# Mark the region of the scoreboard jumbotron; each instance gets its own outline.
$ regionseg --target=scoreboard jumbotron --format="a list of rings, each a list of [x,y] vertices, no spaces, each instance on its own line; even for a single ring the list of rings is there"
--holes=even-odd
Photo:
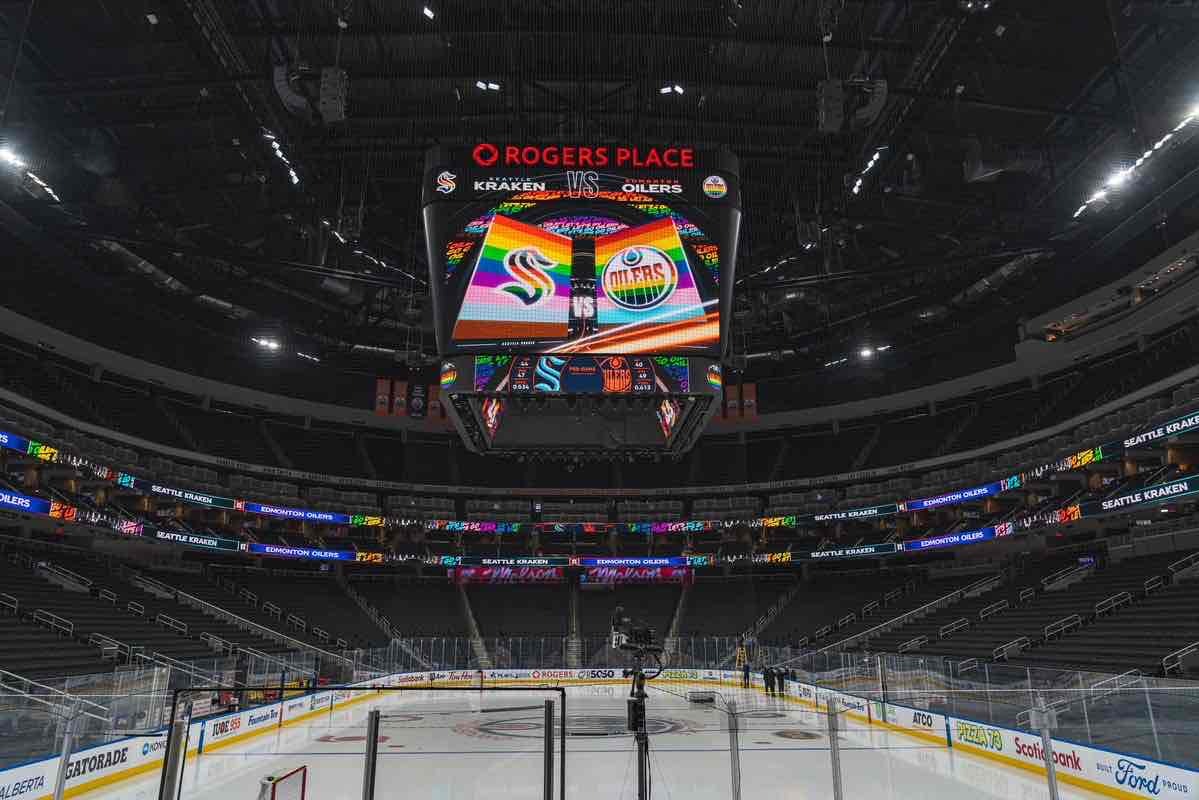
[[[438,348],[444,359],[440,386],[466,445],[477,452],[510,452],[678,454],[690,448],[720,404],[722,383],[720,363],[727,331],[740,219],[740,188],[736,158],[726,152],[703,153],[687,147],[524,145],[482,143],[467,151],[435,148],[427,153],[422,200]]]

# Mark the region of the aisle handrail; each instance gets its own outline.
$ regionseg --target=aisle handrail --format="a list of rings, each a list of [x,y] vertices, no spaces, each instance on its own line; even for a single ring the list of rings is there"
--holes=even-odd
[[[962,598],[969,586],[951,592],[941,597],[880,624],[815,651],[819,654],[834,650],[846,648],[905,623],[909,620],[923,616],[932,610],[946,606]],[[977,580],[972,586],[982,582]]]
[[[175,590],[176,598],[202,611],[208,610],[215,616],[232,622],[239,627],[259,634],[274,641],[290,645],[297,649],[312,651],[324,657],[337,660],[353,667],[352,660],[312,644],[259,624],[181,590]]]

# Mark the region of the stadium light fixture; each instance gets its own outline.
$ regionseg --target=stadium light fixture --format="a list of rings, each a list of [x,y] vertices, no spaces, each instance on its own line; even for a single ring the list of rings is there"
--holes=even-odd
[[[422,13],[426,18],[431,20],[435,18],[435,12],[427,5],[422,7]]]
[[[297,351],[296,355],[301,358],[315,363],[319,363],[322,361],[319,357],[309,354],[303,352]]]
[[[874,349],[868,346],[862,348],[859,352],[859,356],[863,359],[867,359],[871,358],[874,354]]]
[[[674,83],[676,84],[669,84],[663,85],[658,92],[662,95],[674,93],[679,95],[683,95],[685,90],[680,84]]]
[[[878,164],[881,158],[882,152],[889,148],[887,144],[877,147],[865,166],[858,175],[851,189],[851,193],[855,196],[860,194],[864,185],[865,176]]]
[[[26,175],[32,182],[38,186],[50,197],[56,202],[61,202],[60,198],[54,191],[51,186],[34,173],[30,171],[26,171]]]
[[[1106,181],[1103,188],[1093,193],[1088,199],[1084,200],[1071,217],[1077,219],[1094,205],[1108,199],[1110,191],[1120,190],[1129,184],[1136,176],[1141,167],[1173,140],[1179,137],[1183,131],[1199,121],[1199,107],[1189,109],[1187,114],[1176,124],[1172,130],[1166,133],[1129,166],[1115,171]]]
[[[26,166],[25,162],[9,148],[5,147],[5,148],[0,149],[0,160],[13,167],[22,168]]]
[[[267,338],[251,337],[251,341],[260,347],[269,351],[278,351],[282,345],[276,340]]]

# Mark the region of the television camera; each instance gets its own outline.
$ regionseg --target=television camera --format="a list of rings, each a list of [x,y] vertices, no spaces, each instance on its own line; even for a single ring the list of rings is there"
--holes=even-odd
[[[638,756],[638,800],[648,800],[650,792],[649,751],[645,701],[647,696],[644,683],[659,676],[663,667],[661,659],[665,649],[656,639],[656,632],[654,628],[641,622],[635,622],[625,616],[623,607],[618,605],[614,611],[611,623],[611,648],[631,653],[635,666],[623,670],[622,676],[631,679],[630,695],[627,701],[627,728],[634,734]],[[643,665],[647,658],[655,663],[648,674]]]

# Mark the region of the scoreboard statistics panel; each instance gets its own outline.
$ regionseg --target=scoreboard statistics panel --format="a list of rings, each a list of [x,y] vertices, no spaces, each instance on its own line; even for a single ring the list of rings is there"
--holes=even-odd
[[[439,350],[446,355],[470,353],[520,353],[614,355],[649,354],[721,357],[727,328],[740,220],[740,194],[737,161],[731,154],[698,152],[685,147],[479,145],[469,150],[432,149],[427,155],[422,200]]]

